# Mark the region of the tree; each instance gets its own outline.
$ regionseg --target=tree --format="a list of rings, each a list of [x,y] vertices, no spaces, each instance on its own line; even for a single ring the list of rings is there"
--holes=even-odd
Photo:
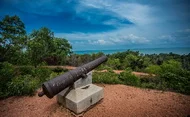
[[[50,55],[47,59],[46,57],[45,60],[46,62],[51,64],[52,63],[55,65],[65,64],[66,58],[66,56],[72,53],[71,48],[72,50],[72,46],[69,44],[68,40],[67,40],[63,38],[58,38],[54,37],[53,40],[53,47],[50,51]]]
[[[72,47],[66,39],[60,38],[56,38],[51,30],[45,27],[42,28],[38,30],[34,30],[30,35],[28,41],[28,47],[27,49],[31,64],[35,66],[36,67],[42,62],[46,62],[52,64],[59,64],[63,63],[66,56],[71,53],[71,49]]]
[[[138,57],[139,56],[132,54],[128,54],[125,58],[123,64],[125,67],[125,68],[130,67],[131,67],[132,70],[136,70],[134,69],[136,68],[138,64],[137,65]]]
[[[164,62],[161,66],[163,72],[165,73],[169,72],[173,73],[178,74],[182,71],[182,67],[181,63],[172,59],[171,60]]]
[[[31,64],[35,66],[36,68],[42,61],[42,59],[49,56],[51,52],[54,47],[53,41],[54,35],[53,37],[53,32],[51,32],[48,28],[44,27],[38,30],[35,30],[30,34],[27,45],[28,45],[27,49],[28,51],[28,55],[30,59]]]
[[[0,53],[1,59],[8,60],[6,61],[12,62],[17,61],[19,59],[23,52],[23,48],[25,47],[26,39],[26,33],[24,24],[20,19],[19,17],[15,15],[16,16],[10,16],[6,15],[0,22]]]
[[[160,66],[158,65],[152,65],[148,66],[145,70],[146,72],[158,75],[162,73],[162,70]]]
[[[109,58],[107,62],[107,65],[113,69],[120,69],[120,64],[121,66],[120,60],[117,58],[113,59],[115,58],[110,58],[112,59]]]

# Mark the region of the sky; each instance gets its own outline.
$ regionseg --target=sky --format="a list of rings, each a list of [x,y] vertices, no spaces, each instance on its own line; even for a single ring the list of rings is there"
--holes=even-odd
[[[54,32],[54,36],[64,38],[68,40],[72,46],[74,51],[85,50],[94,50],[125,49],[148,48],[160,48],[183,47],[190,47],[190,0],[29,0],[0,0],[0,20],[6,15],[15,15],[19,16],[24,23],[27,33],[30,34],[34,29],[37,30],[43,27],[47,27]]]

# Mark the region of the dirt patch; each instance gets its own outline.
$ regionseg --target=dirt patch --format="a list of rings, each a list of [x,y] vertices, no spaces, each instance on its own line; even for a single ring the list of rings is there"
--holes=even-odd
[[[155,74],[151,74],[140,72],[133,72],[131,73],[137,76],[155,76]],[[117,73],[115,74],[121,74],[119,73],[124,72],[124,70],[113,70],[113,72]],[[100,71],[95,71],[98,72],[109,72],[106,70],[102,70]]]
[[[55,68],[59,68],[71,70],[76,69],[76,67],[72,66],[42,66],[44,67],[53,68],[51,69]]]
[[[70,70],[76,69],[78,67],[68,66],[45,66],[43,67],[53,68],[57,68],[57,67]],[[150,74],[141,72],[133,72],[131,73],[137,76],[151,76],[149,75],[156,76],[154,74]],[[124,70],[113,70],[115,73],[120,74],[122,72],[124,72]],[[99,71],[94,70],[94,71],[99,72],[107,72],[107,70],[103,70]]]
[[[89,110],[81,115],[88,117],[114,117],[149,116],[156,116],[154,117],[163,116],[168,116],[173,117],[178,116],[185,117],[190,114],[190,96],[180,94],[171,92],[165,92],[154,90],[150,90],[137,88],[123,85],[98,85],[104,88],[104,99],[99,103]],[[12,97],[4,100],[0,100],[0,117],[56,117],[69,117],[73,116],[72,112],[57,104],[56,101],[56,97],[49,99],[45,96],[40,98],[36,95],[32,97],[27,96],[17,97]]]

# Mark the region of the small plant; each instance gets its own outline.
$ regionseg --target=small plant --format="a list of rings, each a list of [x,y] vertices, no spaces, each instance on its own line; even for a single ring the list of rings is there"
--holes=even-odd
[[[92,78],[93,82],[94,83],[98,83],[113,84],[123,84],[123,82],[122,81],[118,79],[118,75],[116,73],[112,72],[93,72],[93,80]]]
[[[50,80],[64,73],[65,72],[55,73],[57,72],[52,72],[48,78],[46,78],[46,81]]]
[[[95,69],[98,70],[103,70],[112,71],[114,70],[110,67],[105,65],[106,66],[101,65]]]
[[[129,71],[124,71],[126,72],[122,72],[119,76],[119,79],[125,83],[123,84],[135,86],[139,86],[140,82],[140,79],[134,75],[130,73],[132,72]]]
[[[52,71],[57,73],[66,72],[69,70],[64,68],[59,67],[55,67],[57,68],[52,69]]]
[[[141,86],[142,88],[146,88],[155,89],[157,85],[155,83],[151,82],[152,83],[142,83]]]
[[[9,96],[13,96],[17,95],[15,96],[26,95],[33,95],[36,89],[38,88],[39,80],[34,78],[30,75],[22,75],[24,76],[19,76],[15,78],[13,78],[11,82],[8,83],[8,92]]]
[[[34,75],[34,70],[36,69],[32,66],[20,66],[15,68],[16,70],[16,74],[19,75]]]
[[[153,74],[160,74],[162,71],[161,67],[157,65],[151,65],[149,66],[145,69],[145,73],[146,72]]]
[[[190,86],[190,82],[187,77],[183,77],[173,73],[167,72],[169,73],[165,73],[161,75],[161,79],[166,82],[168,88],[171,90],[179,92],[188,94],[190,93],[189,88],[190,90],[189,84]]]
[[[5,63],[0,63],[0,98],[6,97],[8,95],[7,92],[7,85],[10,81],[11,82],[12,79],[15,75],[15,69],[12,64],[11,64],[7,62],[3,62]]]
[[[39,67],[35,69],[35,77],[39,78],[40,80],[40,82],[42,82],[46,81],[47,77],[48,79],[49,77],[52,72],[49,68],[41,67]]]

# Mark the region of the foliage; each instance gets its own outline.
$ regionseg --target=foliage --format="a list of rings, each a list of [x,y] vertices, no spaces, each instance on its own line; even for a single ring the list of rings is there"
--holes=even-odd
[[[106,64],[108,64],[106,65],[112,68],[112,69],[116,69],[120,68],[120,66],[121,64],[119,59],[117,57],[116,59],[112,58],[108,58],[108,60]]]
[[[35,66],[36,68],[41,62],[46,61],[49,65],[61,64],[65,63],[66,56],[71,53],[71,49],[72,47],[68,42],[66,39],[60,38],[55,38],[52,31],[45,27],[44,27],[38,30],[34,30],[30,35],[28,43],[28,52],[31,62],[31,64]]]
[[[177,61],[173,60],[170,60],[165,62],[160,66],[161,68],[163,73],[169,73],[169,72],[177,74],[181,72],[182,70],[181,63]]]
[[[20,66],[15,68],[16,75],[29,75],[27,74],[32,75],[34,76],[35,75],[34,70],[35,72],[35,68],[32,66]]]
[[[46,81],[50,80],[54,78],[63,74],[65,73],[63,72],[52,72],[49,77],[46,78]]]
[[[52,71],[57,73],[66,72],[69,70],[64,68],[58,67],[55,68],[53,68]]]
[[[144,88],[157,89],[166,90],[167,88],[165,81],[164,83],[163,80],[159,79],[161,78],[157,76],[148,75],[150,76],[142,76],[144,77],[141,76],[140,80],[141,84],[140,82],[140,87]]]
[[[36,90],[39,82],[38,79],[34,79],[31,75],[23,75],[12,79],[12,81],[8,83],[8,86],[9,96],[22,95],[32,95]]]
[[[169,72],[168,72],[166,73],[165,73],[161,75],[161,79],[166,82],[167,87],[171,90],[183,93],[190,94],[190,89],[189,91],[190,87],[190,83],[189,76],[181,76],[177,74]]]
[[[92,75],[93,79],[92,78],[93,82],[94,83],[98,83],[113,84],[122,84],[122,80],[121,82],[118,78],[118,75],[116,73],[112,72],[93,72],[93,77]]]
[[[45,82],[48,77],[49,77],[52,72],[49,68],[41,67],[39,67],[35,69],[34,74],[35,72],[35,77],[37,77],[40,81],[41,83]]]
[[[113,71],[112,67],[110,67],[105,65],[101,65],[97,67],[96,70],[106,70],[112,72],[113,72]]]
[[[66,57],[66,64],[68,65],[75,66],[79,66],[89,62],[105,54],[101,53],[100,51],[99,53],[87,54],[80,55],[73,53],[70,55]]]
[[[65,60],[67,55],[72,53],[71,52],[72,47],[66,39],[60,38],[54,38],[53,40],[54,46],[53,50],[51,54],[53,56],[57,58],[58,60],[57,61],[58,63],[56,64],[62,64],[60,65],[65,64]]]
[[[48,54],[49,54],[53,47],[53,32],[52,32],[47,28],[44,27],[39,30],[35,30],[30,34],[27,46],[28,46],[27,51],[28,49],[28,54],[30,58],[31,62],[31,64],[35,66],[36,68],[37,66],[37,65],[41,63],[43,58],[48,56]]]
[[[0,75],[1,73],[0,78],[0,99],[2,97],[6,97],[8,95],[6,91],[7,91],[7,82],[8,84],[11,80],[13,76],[14,78],[15,72],[14,74],[15,69],[14,69],[13,65],[7,62],[3,62],[5,63],[0,63]]]
[[[141,86],[143,88],[156,89],[157,86],[158,85],[153,82],[149,82],[151,83],[142,83]]]
[[[190,90],[189,92],[190,86],[190,81],[189,83],[190,72],[186,70],[183,69],[180,63],[180,62],[174,60],[170,60],[163,62],[163,64],[159,66],[157,65],[151,65],[145,69],[151,73],[157,74],[159,77],[157,78],[158,82],[154,82],[154,81],[150,83],[146,84],[146,86],[152,83],[154,83],[154,88],[161,89],[166,89],[170,90],[187,94],[190,94]]]
[[[23,58],[23,53],[22,49],[25,47],[26,39],[26,33],[24,23],[22,22],[18,16],[10,16],[6,15],[0,22],[0,53],[1,59],[11,62],[15,64],[19,63],[17,62],[23,62],[18,60],[21,58]]]
[[[36,89],[40,87],[42,83],[53,78],[54,78],[59,75],[63,74],[63,71],[58,73],[54,72],[49,68],[41,67],[35,68],[31,66],[27,66],[13,67],[13,65],[9,63],[5,62],[0,64],[0,74],[1,72],[0,78],[1,82],[0,83],[0,98],[3,98],[16,95],[33,95],[33,94],[36,90]]]
[[[140,82],[140,79],[134,75],[129,71],[125,71],[121,73],[120,74],[118,78],[122,81],[125,83],[123,84],[135,86],[139,86]]]
[[[146,72],[154,74],[160,74],[162,72],[162,68],[160,66],[156,65],[152,65],[148,66],[145,70]]]

